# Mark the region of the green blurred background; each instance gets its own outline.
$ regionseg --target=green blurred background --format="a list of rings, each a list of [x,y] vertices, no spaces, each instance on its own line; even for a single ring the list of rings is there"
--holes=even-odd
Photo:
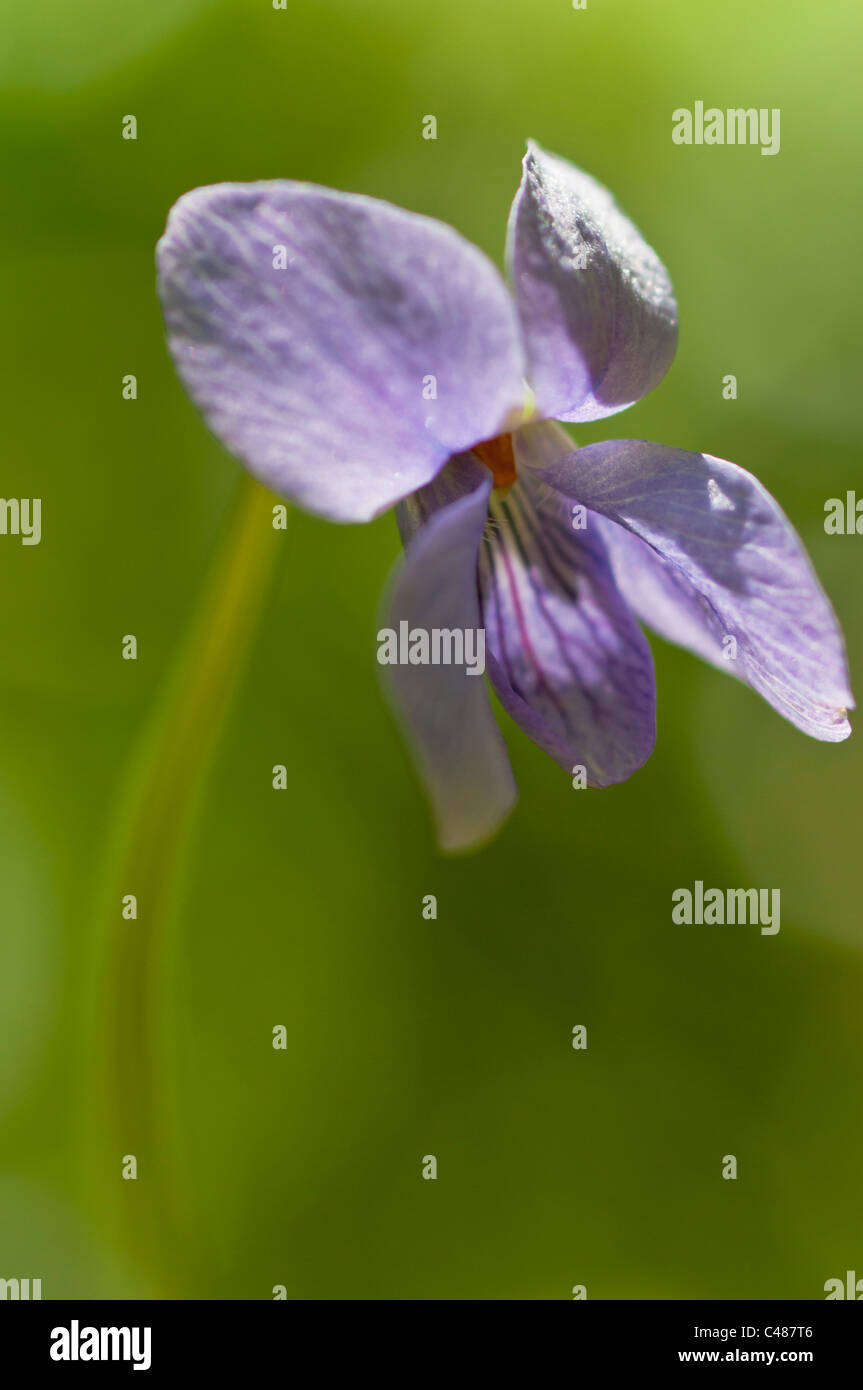
[[[625,786],[585,796],[511,725],[506,727],[522,798],[503,834],[481,855],[450,861],[436,855],[422,799],[376,684],[377,598],[399,548],[392,516],[367,527],[336,527],[292,512],[284,533],[185,400],[166,354],[153,283],[153,249],[172,201],[194,184],[288,176],[370,193],[449,221],[497,258],[527,136],[607,183],[671,269],[681,309],[680,351],[668,377],[646,402],[579,437],[638,436],[722,455],[756,472],[799,527],[845,626],[853,671],[863,643],[862,538],[824,535],[823,502],[863,483],[859,467],[861,125],[857,88],[863,15],[855,4],[592,0],[579,12],[566,0],[288,0],[162,0],[131,9],[109,0],[18,6],[4,1],[0,107],[5,161],[3,495],[43,498],[42,545],[0,537],[0,882],[0,1277],[42,1277],[44,1297],[270,1298],[277,1283],[293,1298],[568,1298],[577,1283],[593,1298],[823,1298],[824,1281],[863,1267],[861,1071],[860,744],[820,745],[788,726],[749,690],[656,641],[660,736],[652,762]],[[694,882],[782,889],[782,931],[673,926],[670,892]],[[782,108],[782,152],[672,145],[671,111],[700,99],[707,105]],[[124,893],[139,895],[138,921],[121,919]],[[138,662],[121,660],[121,638],[137,635]],[[288,791],[271,789],[272,765],[287,765]],[[421,898],[438,895],[438,921],[422,920]],[[738,376],[739,400],[722,400],[724,374]],[[125,114],[138,117],[138,141],[120,139]],[[421,1179],[424,1154],[437,1155],[438,1181]],[[124,374],[138,376],[138,400],[121,399]],[[125,1154],[138,1157],[138,1182],[120,1177]],[[423,115],[437,116],[438,141],[421,139]],[[588,1026],[587,1052],[570,1047],[577,1023]],[[738,1181],[719,1176],[728,1153],[738,1156]]]

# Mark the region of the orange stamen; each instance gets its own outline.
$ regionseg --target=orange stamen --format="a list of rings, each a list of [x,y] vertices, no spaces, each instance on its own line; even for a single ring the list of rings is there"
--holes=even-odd
[[[493,475],[495,488],[505,490],[516,481],[517,475],[511,434],[504,434],[474,446],[472,452],[489,468]]]

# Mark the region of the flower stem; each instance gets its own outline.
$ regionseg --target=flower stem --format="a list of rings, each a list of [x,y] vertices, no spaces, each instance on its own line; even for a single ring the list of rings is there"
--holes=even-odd
[[[231,523],[163,693],[137,748],[114,821],[99,902],[88,1028],[91,1108],[89,1182],[101,1211],[133,1260],[136,1273],[159,1298],[182,1281],[182,1215],[178,1181],[181,1117],[178,1093],[173,969],[181,920],[180,909],[197,814],[224,725],[243,672],[276,559],[278,534],[272,525],[272,496],[245,476],[241,483]],[[120,1168],[127,1155],[137,1159],[137,1179],[124,1181]],[[128,894],[137,898],[137,918],[124,920],[121,905]]]

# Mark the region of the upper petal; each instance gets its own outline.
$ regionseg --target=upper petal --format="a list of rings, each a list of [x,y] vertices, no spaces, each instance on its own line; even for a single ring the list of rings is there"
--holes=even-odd
[[[266,484],[309,510],[338,521],[365,521],[431,479],[452,453],[497,433],[523,406],[523,360],[515,309],[501,277],[486,256],[444,224],[373,199],[294,182],[275,181],[199,188],[183,196],[173,208],[157,251],[158,281],[171,349],[180,377],[214,433]]]
[[[640,441],[620,440],[591,445],[553,460],[550,451],[535,457],[542,479],[625,528],[651,548],[649,553],[624,546],[616,555],[621,585],[642,618],[668,636],[740,675],[797,727],[822,740],[839,741],[851,733],[846,711],[853,706],[841,629],[797,534],[777,504],[751,473],[718,458]]]
[[[498,828],[513,807],[517,793],[505,745],[492,711],[487,687],[476,661],[477,674],[470,674],[465,664],[396,664],[383,666],[385,688],[407,739],[432,806],[440,848],[459,851],[481,843]],[[477,633],[481,626],[477,585],[477,553],[487,514],[491,475],[469,456],[454,459],[440,476],[447,484],[416,504],[412,512],[416,525],[386,605],[387,621],[396,633],[404,622],[408,632]]]
[[[655,742],[655,691],[652,659],[647,642],[616,587],[602,540],[596,529],[573,530],[569,506],[549,488],[538,487],[526,472],[505,496],[494,495],[480,559],[480,581],[490,675],[502,704],[528,735],[569,771],[584,765],[589,785],[604,786],[624,780],[648,759]],[[536,425],[514,436],[518,458],[522,440]]]
[[[673,359],[677,338],[677,308],[666,269],[632,223],[624,216],[606,189],[576,167],[531,143],[524,160],[522,181],[511,210],[508,234],[508,257],[529,361],[529,378],[542,417],[584,422],[614,414],[641,398],[661,380]]]

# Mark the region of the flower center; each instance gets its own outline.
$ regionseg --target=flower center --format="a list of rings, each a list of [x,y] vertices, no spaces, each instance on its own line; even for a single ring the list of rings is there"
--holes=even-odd
[[[516,481],[517,473],[511,434],[503,434],[492,439],[474,445],[472,452],[492,471],[495,489],[506,490]]]

